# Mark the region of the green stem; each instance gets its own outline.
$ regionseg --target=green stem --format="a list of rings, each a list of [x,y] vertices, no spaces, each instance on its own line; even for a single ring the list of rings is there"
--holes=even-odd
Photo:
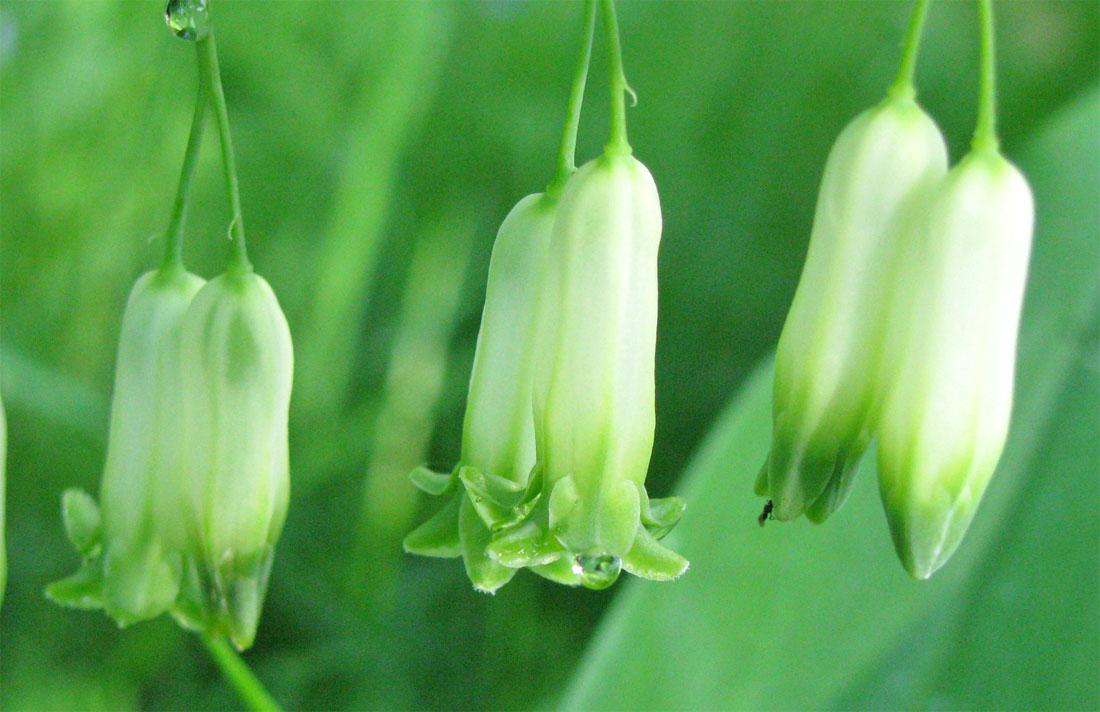
[[[890,89],[891,95],[900,96],[911,98],[915,96],[915,90],[914,81],[918,54],[930,0],[915,0],[909,22],[903,46],[903,51],[898,73]]]
[[[229,258],[229,268],[238,271],[250,271],[252,268],[247,255],[238,177],[229,124],[228,113],[220,76],[220,71],[213,29],[207,36],[197,41],[196,45],[201,82],[208,92],[208,98],[214,111],[219,134],[228,198],[232,215],[232,221],[230,225],[230,236],[235,248]]]
[[[581,51],[574,73],[567,111],[567,116],[559,152],[556,173],[554,179],[546,191],[553,195],[558,194],[566,181],[576,169],[575,160],[577,137],[584,94],[591,56],[596,12],[596,0],[585,0]]]
[[[972,150],[997,152],[999,143],[996,132],[995,52],[995,36],[992,0],[980,0],[980,74],[979,105],[976,126],[972,142]]]
[[[607,152],[630,153],[632,149],[628,143],[625,110],[625,96],[629,88],[624,75],[618,24],[613,0],[602,0],[603,4],[604,25],[609,61],[611,100],[611,129],[609,141],[605,149]]]
[[[193,117],[178,184],[171,213],[165,235],[165,247],[162,268],[183,267],[182,253],[185,218],[193,180],[196,171],[198,155],[201,147],[206,104],[206,91],[200,82]]]
[[[225,677],[249,709],[255,712],[280,712],[281,708],[271,695],[240,656],[224,638],[200,634],[200,638]]]

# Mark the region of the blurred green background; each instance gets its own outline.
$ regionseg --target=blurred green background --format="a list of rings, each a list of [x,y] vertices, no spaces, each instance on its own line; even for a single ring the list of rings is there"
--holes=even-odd
[[[640,100],[628,113],[632,144],[658,181],[665,216],[657,370],[658,430],[648,489],[658,497],[677,489],[690,506],[673,538],[694,565],[683,579],[666,585],[626,579],[606,593],[567,589],[523,573],[494,597],[474,593],[459,563],[402,556],[399,539],[426,506],[404,476],[418,462],[448,469],[458,456],[461,419],[493,235],[510,206],[550,180],[581,20],[579,2],[371,2],[215,0],[214,9],[253,262],[277,292],[291,324],[298,358],[291,421],[292,500],[256,645],[245,658],[287,708],[430,709],[1095,709],[1100,707],[1100,291],[1100,6],[1093,0],[1019,0],[998,3],[1001,137],[1036,189],[1038,229],[1020,348],[1016,414],[1005,459],[959,555],[928,583],[909,581],[893,555],[869,462],[849,504],[820,528],[802,523],[757,528],[751,483],[769,445],[769,355],[797,283],[826,152],[845,122],[881,97],[895,70],[909,4],[885,1],[620,2],[626,73]],[[9,588],[0,618],[0,705],[5,709],[225,709],[240,704],[197,641],[164,618],[120,631],[104,615],[62,610],[43,599],[43,586],[77,566],[58,514],[64,487],[98,488],[116,343],[123,304],[134,279],[158,259],[196,89],[193,51],[166,30],[158,1],[0,2],[0,382],[9,420],[8,503]],[[966,148],[975,108],[977,51],[974,3],[934,1],[918,72],[921,101],[942,125],[956,160]],[[227,222],[214,130],[207,130],[185,251],[192,269],[211,278],[224,262]],[[581,161],[597,154],[607,133],[607,94],[602,43],[597,43],[579,143]]]

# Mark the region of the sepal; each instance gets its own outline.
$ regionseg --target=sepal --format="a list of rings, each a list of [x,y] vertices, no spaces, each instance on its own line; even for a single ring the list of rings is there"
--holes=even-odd
[[[79,554],[85,557],[94,557],[99,555],[102,549],[102,520],[99,508],[94,499],[84,491],[77,488],[71,488],[64,491],[62,497],[62,517],[67,537]]]
[[[422,491],[430,495],[437,496],[443,495],[451,491],[456,485],[456,477],[454,473],[438,473],[425,466],[418,466],[409,473],[409,478],[412,484]]]
[[[551,530],[549,520],[549,504],[541,499],[525,520],[518,524],[495,533],[486,549],[489,556],[502,565],[511,568],[517,568],[547,565],[554,562],[567,552],[565,548]]]
[[[657,499],[650,499],[642,487],[641,522],[655,539],[661,539],[671,531],[679,521],[686,507],[686,502],[682,497],[674,496]]]
[[[466,572],[475,589],[485,593],[493,593],[511,580],[517,569],[504,566],[493,559],[487,552],[486,548],[490,542],[492,535],[480,517],[469,497],[462,497],[458,518],[458,525],[462,546],[462,556]]]
[[[658,542],[656,537],[644,527],[640,527],[633,546],[622,559],[622,568],[633,575],[655,581],[665,581],[677,579],[689,568],[689,562],[685,558]]]
[[[462,503],[466,498],[466,494],[460,491],[449,497],[442,509],[406,536],[403,542],[403,548],[407,553],[425,556],[444,558],[453,558],[462,555],[463,547],[459,531],[459,514]]]

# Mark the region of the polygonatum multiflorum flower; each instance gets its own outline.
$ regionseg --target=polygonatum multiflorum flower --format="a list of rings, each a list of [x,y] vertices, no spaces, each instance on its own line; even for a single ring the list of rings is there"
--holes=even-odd
[[[500,227],[491,255],[485,301],[472,371],[463,429],[461,461],[448,476],[419,468],[412,473],[413,482],[430,494],[445,495],[446,503],[437,514],[407,536],[404,545],[407,552],[429,556],[462,556],[468,576],[479,591],[493,592],[512,578],[516,570],[499,564],[485,553],[493,529],[509,519],[525,490],[535,461],[535,441],[532,411],[532,387],[535,359],[539,292],[550,235],[558,203],[557,197],[546,192],[527,196],[512,209]]]
[[[85,560],[79,572],[48,587],[47,594],[58,603],[87,608],[102,608],[122,626],[156,616],[170,608],[176,600],[183,563],[181,549],[185,535],[177,486],[184,449],[180,419],[183,399],[180,371],[180,338],[185,311],[205,280],[176,266],[145,273],[133,287],[123,316],[117,357],[107,453],[100,493],[102,513],[90,496],[72,489],[63,496],[63,516],[70,539]]]
[[[216,635],[227,635],[242,649],[251,645],[261,608],[275,544],[285,516],[288,494],[287,423],[292,367],[291,343],[286,321],[268,284],[250,271],[231,271],[207,283],[179,267],[164,267],[139,279],[123,315],[107,459],[101,489],[101,507],[81,490],[68,490],[61,501],[67,534],[85,560],[79,572],[48,587],[48,596],[63,605],[103,609],[122,626],[169,611],[185,625]]]
[[[920,579],[930,576],[952,555],[964,535],[1003,451],[1011,412],[1017,336],[1033,229],[1033,200],[1025,177],[994,148],[974,149],[940,182],[924,210],[912,217],[909,237],[895,280],[895,300],[884,362],[888,385],[877,424],[880,490],[898,555],[909,572]]]
[[[185,450],[177,499],[187,535],[184,575],[176,614],[185,625],[227,634],[239,648],[248,647],[254,638],[277,541],[285,518],[289,497],[288,413],[294,363],[289,327],[269,283],[250,270],[231,269],[211,281],[197,293],[187,311],[181,328],[182,430]]]
[[[770,498],[775,519],[792,520],[802,514],[819,523],[844,502],[856,468],[870,440],[870,420],[878,391],[891,276],[902,241],[902,227],[909,212],[923,210],[924,195],[947,171],[947,150],[939,129],[907,92],[894,92],[878,105],[858,116],[841,132],[828,157],[821,184],[806,263],[778,345],[773,405],[773,436],[770,452],[756,482],[756,493]]]

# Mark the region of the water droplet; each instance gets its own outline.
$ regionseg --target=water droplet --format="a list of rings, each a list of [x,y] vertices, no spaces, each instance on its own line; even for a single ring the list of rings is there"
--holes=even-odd
[[[208,36],[210,28],[210,22],[207,7],[207,0],[168,0],[165,13],[166,22],[175,35],[183,40],[196,41]]]
[[[581,583],[586,587],[593,590],[600,590],[611,586],[617,579],[621,570],[621,561],[619,557],[608,555],[581,554],[575,557],[572,567],[573,573],[579,577]]]

